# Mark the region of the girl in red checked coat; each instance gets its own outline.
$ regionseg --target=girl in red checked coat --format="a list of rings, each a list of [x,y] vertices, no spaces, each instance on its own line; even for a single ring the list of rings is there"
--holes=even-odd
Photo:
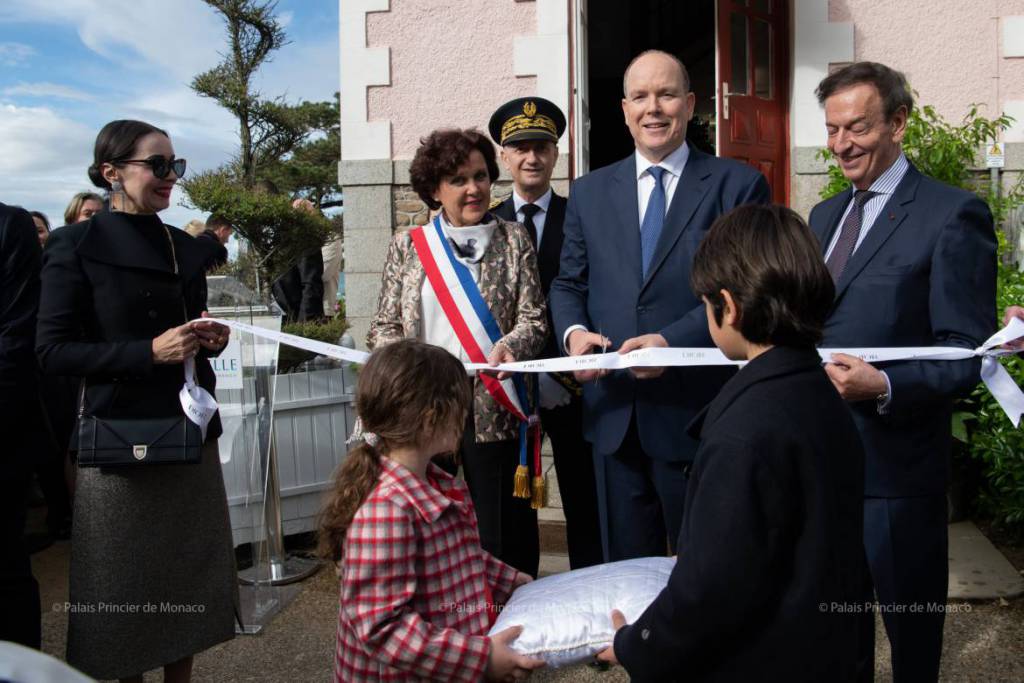
[[[433,456],[456,451],[472,396],[464,367],[455,357],[439,347],[404,339],[375,350],[360,374],[355,403],[364,429],[362,443],[350,451],[339,471],[320,524],[320,553],[340,564],[341,583],[335,664],[336,681],[346,683],[365,681],[464,681],[524,679],[544,662],[515,653],[508,645],[519,635],[519,627],[510,628],[490,638],[486,636],[499,608],[516,588],[532,579],[481,550],[474,509],[466,486],[430,462]]]

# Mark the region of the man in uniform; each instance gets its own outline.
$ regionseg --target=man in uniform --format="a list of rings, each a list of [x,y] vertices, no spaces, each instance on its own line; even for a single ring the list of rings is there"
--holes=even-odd
[[[526,97],[507,102],[492,115],[489,124],[490,135],[501,147],[501,160],[513,179],[513,192],[509,198],[493,206],[492,211],[503,219],[523,223],[537,252],[542,287],[546,297],[559,269],[559,258],[562,246],[566,199],[556,194],[551,187],[551,177],[558,158],[557,142],[565,128],[565,117],[554,103],[540,97]],[[594,469],[590,446],[582,435],[582,401],[579,386],[570,378],[558,375],[540,374],[541,424],[551,440],[557,479],[565,516],[570,566],[575,569],[600,563],[602,559]],[[540,356],[550,358],[561,355],[552,335]]]

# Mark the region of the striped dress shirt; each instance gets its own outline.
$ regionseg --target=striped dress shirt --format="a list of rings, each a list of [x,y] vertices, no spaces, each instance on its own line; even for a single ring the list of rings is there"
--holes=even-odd
[[[872,183],[868,190],[876,194],[864,203],[861,229],[851,257],[855,254],[884,207],[904,177],[909,167],[909,163],[902,151],[894,163]],[[845,210],[837,224],[825,255],[826,262],[839,239],[842,226],[854,205],[854,197],[857,191],[854,190]],[[887,385],[886,394],[887,398],[879,403],[877,407],[879,414],[887,413],[892,400],[892,388],[888,373],[881,371]]]
[[[859,248],[877,218],[897,187],[904,177],[910,164],[902,152],[889,168],[872,183],[868,190],[876,194],[865,202],[863,210],[862,226],[853,253]],[[827,261],[838,240],[841,230],[836,228],[824,257]],[[853,206],[853,193],[837,225],[842,226]]]

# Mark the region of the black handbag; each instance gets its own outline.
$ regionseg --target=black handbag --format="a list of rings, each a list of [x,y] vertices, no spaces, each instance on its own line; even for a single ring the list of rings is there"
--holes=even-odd
[[[85,393],[86,383],[83,378],[79,404],[77,461],[80,467],[103,467],[148,464],[200,464],[203,439],[201,428],[184,415],[178,416],[143,418],[104,418],[88,414],[85,405]],[[178,271],[173,241],[168,230],[175,275]],[[187,310],[183,299],[183,310],[187,321]]]
[[[79,431],[77,460],[80,467],[102,467],[147,464],[196,464],[200,462],[203,438],[200,427],[185,417],[147,418],[103,418],[82,414],[78,422]]]

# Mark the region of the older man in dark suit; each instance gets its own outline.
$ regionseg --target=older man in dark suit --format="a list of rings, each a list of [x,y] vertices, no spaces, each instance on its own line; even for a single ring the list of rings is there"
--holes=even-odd
[[[853,188],[815,206],[809,218],[836,284],[835,302],[825,329],[824,347],[889,347],[943,345],[975,348],[995,330],[996,242],[990,210],[977,196],[923,176],[904,156],[901,145],[913,101],[903,75],[881,64],[861,61],[826,77],[816,91],[824,107],[829,147]],[[951,419],[953,398],[968,393],[979,381],[980,360],[898,362],[875,367],[853,356],[839,355],[826,367],[834,384],[850,406],[866,449],[864,537],[871,573],[892,648],[893,675],[896,682],[938,679],[948,578],[946,491],[952,442]]]
[[[35,328],[40,289],[41,252],[35,226],[28,211],[0,203],[0,432],[3,436],[0,482],[0,623],[0,640],[11,640],[37,649],[40,645],[40,610],[38,584],[32,575],[28,552],[23,539],[26,497],[31,471],[30,445],[38,436],[25,429],[39,409],[36,361],[34,351]]]
[[[551,178],[559,155],[557,143],[566,126],[565,117],[555,104],[543,98],[528,97],[513,100],[501,106],[490,119],[489,131],[493,140],[501,145],[501,160],[513,179],[513,193],[491,210],[502,219],[523,223],[538,254],[538,264],[543,292],[546,298],[559,268],[559,259],[564,237],[563,227],[567,201],[551,189]],[[574,569],[600,564],[602,557],[594,469],[591,449],[582,432],[582,400],[580,386],[567,377],[543,374],[539,378],[540,385],[541,423],[551,442],[556,475],[566,523],[566,533],[570,565]],[[540,355],[549,358],[561,355],[553,332]]]
[[[603,349],[626,351],[651,346],[711,346],[702,305],[687,286],[693,253],[715,218],[738,205],[769,202],[769,188],[763,176],[747,165],[706,155],[685,143],[686,126],[693,113],[695,100],[684,65],[672,55],[652,50],[633,59],[624,76],[623,114],[637,149],[628,158],[576,180],[568,201],[560,273],[552,285],[550,303],[559,342],[571,356]],[[718,368],[644,369],[610,374],[597,381],[596,372],[577,373],[584,383],[584,434],[593,446],[605,560],[664,554],[667,546],[674,546],[681,523],[687,471],[696,451],[696,442],[686,434],[686,424],[712,399],[731,372]]]

